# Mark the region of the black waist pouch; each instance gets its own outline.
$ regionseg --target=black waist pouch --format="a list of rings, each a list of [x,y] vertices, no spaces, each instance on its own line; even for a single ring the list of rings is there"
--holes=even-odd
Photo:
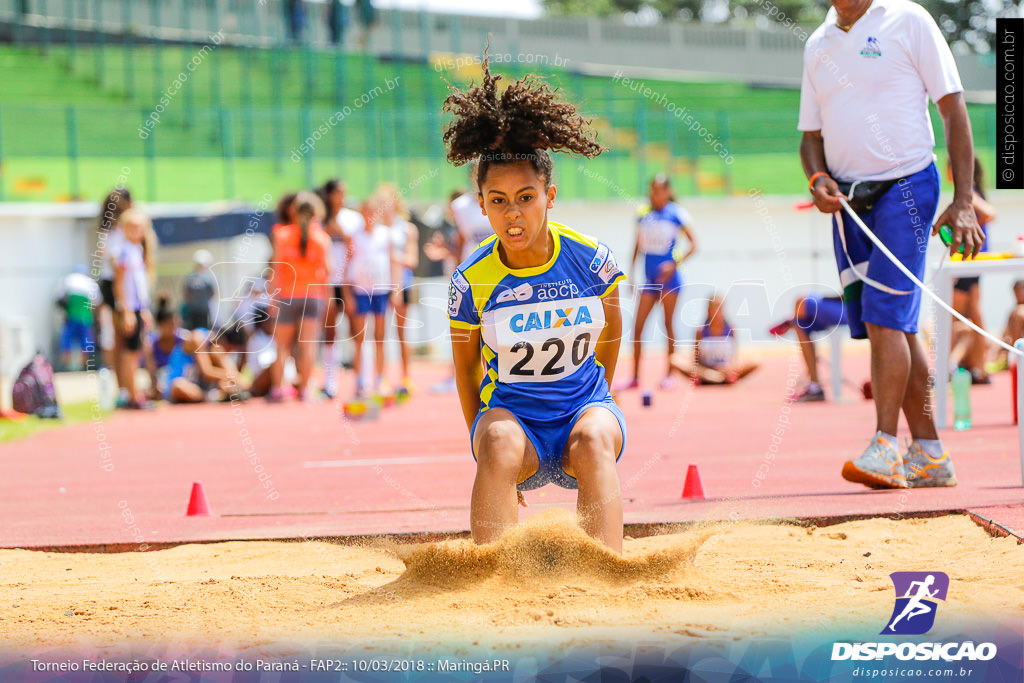
[[[876,204],[900,179],[893,180],[848,182],[836,181],[840,192],[847,196],[850,207],[858,214],[868,214]]]

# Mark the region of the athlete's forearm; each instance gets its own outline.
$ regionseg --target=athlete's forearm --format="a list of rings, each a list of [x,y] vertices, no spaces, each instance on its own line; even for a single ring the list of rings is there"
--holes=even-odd
[[[809,178],[816,173],[828,173],[828,169],[825,155],[823,138],[819,132],[804,132],[801,141],[799,149],[802,166],[806,177]]]
[[[944,125],[954,184],[954,202],[972,203],[973,190],[974,149],[970,122],[961,93],[953,93],[942,98],[937,105]]]
[[[479,330],[468,330],[451,327],[451,333],[455,379],[461,406],[468,429],[470,430],[480,408],[479,388],[483,378],[483,369],[481,364],[480,353]]]
[[[617,289],[604,298],[604,309],[606,322],[605,327],[598,341],[595,351],[595,358],[605,369],[605,376],[610,388],[612,383],[617,362],[622,333],[622,324],[621,311],[619,306]]]

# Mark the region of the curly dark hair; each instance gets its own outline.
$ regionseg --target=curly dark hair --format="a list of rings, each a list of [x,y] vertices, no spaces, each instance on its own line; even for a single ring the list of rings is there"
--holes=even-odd
[[[445,127],[443,139],[448,148],[447,159],[455,165],[476,162],[476,186],[481,187],[490,165],[528,161],[548,186],[552,178],[552,162],[548,151],[563,151],[591,158],[608,149],[596,142],[597,133],[590,128],[590,121],[582,118],[573,105],[558,99],[558,91],[531,73],[512,83],[501,93],[497,87],[502,75],[491,75],[488,52],[485,48],[483,63],[483,82],[479,85],[473,84],[464,92],[449,85],[450,94],[443,104],[443,111],[455,114],[455,120]]]

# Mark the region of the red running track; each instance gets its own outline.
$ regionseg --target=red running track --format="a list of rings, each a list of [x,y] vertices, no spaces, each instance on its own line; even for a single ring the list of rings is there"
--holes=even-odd
[[[407,404],[383,411],[378,421],[342,421],[336,403],[268,405],[259,399],[240,405],[163,406],[152,412],[119,412],[101,421],[46,432],[3,446],[3,494],[0,498],[0,547],[53,548],[105,546],[113,550],[186,541],[291,538],[468,530],[468,502],[475,469],[456,395],[432,395],[421,389]],[[789,405],[784,397],[800,373],[797,356],[774,355],[750,378],[733,387],[694,387],[683,383],[671,392],[654,392],[653,407],[642,408],[639,392],[621,392],[618,397],[628,420],[629,442],[619,466],[627,524],[738,518],[823,518],[970,509],[1021,535],[1024,512],[1016,429],[1011,423],[1009,377],[1004,372],[989,386],[973,390],[974,428],[963,432],[946,431],[941,435],[955,459],[960,485],[952,489],[873,491],[840,479],[841,462],[859,454],[874,428],[873,405],[846,389],[845,402]],[[550,486],[527,494],[530,514],[554,505],[571,507],[576,494]],[[185,517],[192,482],[203,481],[215,517]],[[688,464],[699,465],[707,501],[679,500]],[[867,374],[866,349],[844,356],[846,377],[859,383]],[[422,389],[443,376],[444,368],[421,364],[413,376]],[[657,370],[652,363],[645,366],[652,381]],[[100,449],[99,434],[110,449]]]

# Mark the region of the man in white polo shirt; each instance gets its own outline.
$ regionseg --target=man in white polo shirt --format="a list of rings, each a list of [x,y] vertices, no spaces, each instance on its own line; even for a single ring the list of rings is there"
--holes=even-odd
[[[878,429],[861,457],[844,463],[842,477],[877,489],[956,485],[952,461],[940,442],[930,411],[928,361],[917,339],[921,292],[881,253],[843,211],[838,198],[847,196],[868,228],[920,279],[924,274],[928,235],[949,224],[954,236],[951,253],[962,243],[970,256],[979,251],[984,239],[972,209],[973,143],[960,81],[953,57],[934,20],[922,7],[908,0],[834,0],[824,22],[808,39],[805,49],[799,125],[803,135],[799,153],[817,208],[833,215],[834,244],[852,337],[870,339],[872,384]],[[928,112],[928,99],[935,101],[944,124],[955,188],[953,201],[932,226],[939,200],[939,178],[933,153],[934,137]],[[901,408],[914,438],[906,454],[900,454],[896,435]]]

